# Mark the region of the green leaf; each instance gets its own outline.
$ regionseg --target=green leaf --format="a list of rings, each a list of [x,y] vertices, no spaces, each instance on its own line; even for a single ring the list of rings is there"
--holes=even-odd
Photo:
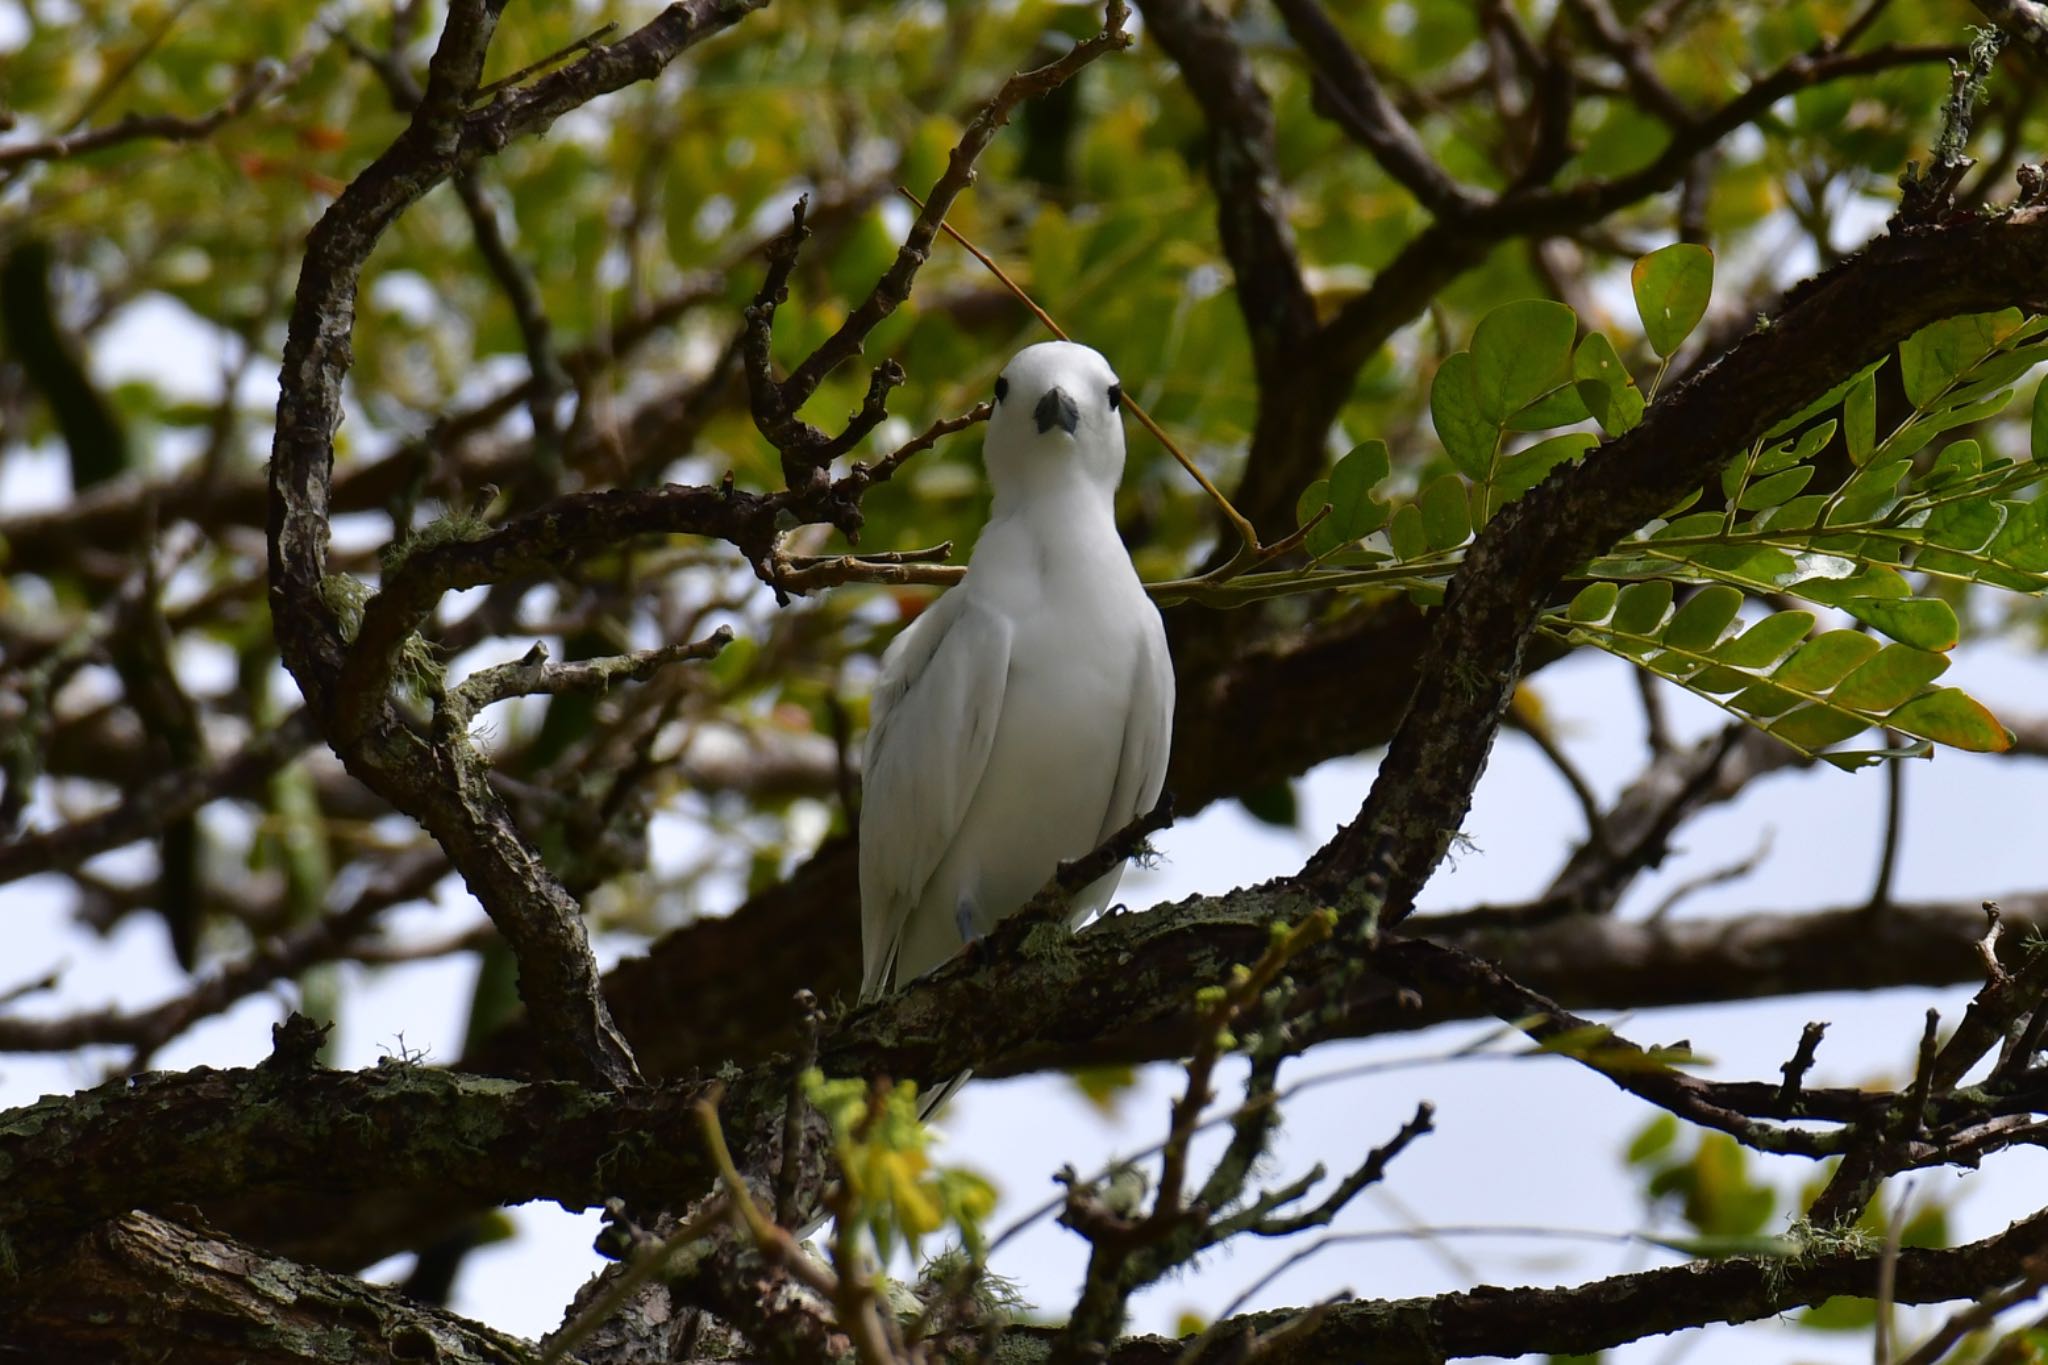
[[[1515,499],[1536,486],[1558,465],[1575,460],[1598,442],[1590,433],[1574,432],[1561,434],[1503,459],[1494,479],[1494,486],[1499,492],[1503,503]]]
[[[1744,489],[1738,501],[1738,506],[1745,510],[1756,510],[1771,507],[1788,500],[1803,490],[1816,472],[1814,466],[1801,464],[1764,478]]]
[[[1662,633],[1667,647],[1704,653],[1718,643],[1722,635],[1734,620],[1745,598],[1738,589],[1724,585],[1713,585],[1700,589],[1681,606]]]
[[[2005,512],[2004,524],[1985,551],[1995,559],[2014,568],[2033,573],[2048,571],[2048,501],[2038,498],[2029,502],[2008,502],[2003,505]]]
[[[1875,749],[1829,751],[1819,757],[1845,772],[1853,772],[1891,760],[1931,758],[1934,749],[1931,741],[1921,739],[1909,744]]]
[[[1575,387],[1593,419],[1611,436],[1622,434],[1639,423],[1645,407],[1642,394],[1611,343],[1602,333],[1590,333],[1580,344],[1574,358]]]
[[[1926,409],[1953,383],[1988,354],[2019,325],[2022,316],[2016,308],[1993,314],[1967,315],[1936,322],[1907,338],[1899,347],[1902,386],[1915,410]]]
[[[1724,643],[1714,650],[1714,657],[1724,663],[1744,668],[1761,669],[1773,666],[1806,637],[1816,620],[1813,613],[1801,609],[1776,613],[1753,625],[1737,638]]]
[[[1618,586],[1611,582],[1601,581],[1590,584],[1575,596],[1567,611],[1568,620],[1577,623],[1587,623],[1605,620],[1614,608],[1619,592]]]
[[[1636,261],[1631,278],[1637,310],[1649,342],[1658,356],[1667,359],[1676,352],[1704,315],[1710,297],[1714,270],[1714,256],[1708,248],[1694,243],[1674,243]]]
[[[1882,648],[1876,640],[1855,631],[1834,630],[1817,637],[1802,648],[1774,673],[1773,677],[1791,687],[1814,693],[1826,691]]]
[[[1568,383],[1542,396],[1510,417],[1505,424],[1507,430],[1519,432],[1537,432],[1578,423],[1588,419],[1589,410],[1585,401],[1572,384]]]
[[[1360,444],[1338,461],[1328,481],[1328,496],[1332,511],[1330,519],[1341,542],[1356,540],[1377,530],[1386,523],[1389,513],[1387,505],[1372,498],[1372,490],[1388,477],[1391,468],[1388,448],[1384,441],[1373,439]]]
[[[1418,499],[1423,532],[1430,550],[1441,551],[1461,545],[1471,534],[1470,505],[1465,481],[1456,474],[1444,474],[1423,489]]]
[[[1483,479],[1490,468],[1499,436],[1499,423],[1482,411],[1477,382],[1477,372],[1471,352],[1454,352],[1438,368],[1431,387],[1431,413],[1437,436],[1456,467],[1473,479]]]
[[[1938,689],[1903,705],[1887,717],[1886,724],[1893,728],[1962,750],[1974,752],[2003,752],[2011,748],[2015,738],[1987,709],[1959,689],[1951,687]]]
[[[1388,530],[1390,546],[1398,560],[1412,560],[1422,556],[1430,549],[1420,508],[1415,503],[1406,503],[1399,507],[1392,518]]]
[[[2040,462],[2048,462],[2048,381],[2043,381],[2036,389],[2031,411],[2030,432],[2030,449],[2033,460]]]
[[[1921,528],[1930,544],[1954,550],[1974,552],[1984,550],[2001,528],[2004,518],[1999,506],[1988,500],[1966,500],[1941,504],[1931,509]]]
[[[1859,467],[1866,463],[1875,445],[1875,374],[1866,374],[1855,380],[1844,399],[1843,412],[1846,445],[1852,462]]]
[[[1509,303],[1491,310],[1475,328],[1471,350],[1478,411],[1496,427],[1530,403],[1570,380],[1571,353],[1577,318],[1570,308],[1555,301],[1530,299]]]
[[[1629,1164],[1642,1164],[1666,1150],[1675,1142],[1679,1134],[1679,1124],[1674,1116],[1664,1112],[1653,1119],[1641,1129],[1626,1150],[1625,1159]]]
[[[1853,616],[1893,639],[1928,651],[1946,651],[1955,647],[1959,638],[1959,625],[1953,609],[1946,601],[1936,598],[1892,598],[1852,597],[1836,603]]]
[[[1949,667],[1949,661],[1941,655],[1900,644],[1890,644],[1857,668],[1832,690],[1829,700],[1845,708],[1884,713],[1903,704]]]
[[[1653,635],[1663,621],[1672,601],[1673,589],[1670,582],[1662,579],[1631,584],[1621,590],[1613,621],[1613,629],[1624,634],[1647,637]]]
[[[1306,487],[1298,497],[1296,506],[1297,526],[1306,525],[1316,514],[1331,503],[1329,479],[1318,479]]]
[[[1980,443],[1972,438],[1951,442],[1939,453],[1934,462],[1916,482],[1917,487],[1928,490],[1943,490],[1963,483],[1981,474],[1983,469],[1983,457]]]
[[[1820,705],[1806,705],[1782,715],[1768,724],[1768,732],[1799,749],[1812,752],[1849,738],[1869,728],[1872,722],[1860,716],[1830,709]]]
[[[1770,440],[1802,426],[1813,416],[1831,409],[1841,402],[1852,387],[1875,374],[1889,360],[1888,355],[1864,367],[1819,397],[1806,404],[1789,416],[1774,424],[1765,434],[1764,440]]]

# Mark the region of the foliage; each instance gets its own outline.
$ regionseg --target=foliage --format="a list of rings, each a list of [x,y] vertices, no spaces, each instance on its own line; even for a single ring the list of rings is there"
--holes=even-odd
[[[996,1190],[985,1178],[963,1168],[933,1166],[926,1151],[934,1137],[918,1118],[917,1087],[908,1081],[889,1087],[872,1086],[860,1080],[830,1080],[814,1069],[802,1078],[806,1099],[825,1115],[833,1135],[838,1166],[849,1202],[843,1216],[869,1233],[878,1255],[886,1262],[900,1238],[914,1258],[923,1239],[948,1227],[958,1232],[970,1254],[978,1259],[983,1251],[981,1224],[995,1208]]]
[[[2036,73],[1931,0],[1770,5],[1217,0],[1142,5],[1136,45],[1017,109],[946,216],[1085,342],[1271,541],[1299,529],[1299,550],[1218,573],[1219,517],[1172,459],[1134,426],[1117,512],[1143,576],[1169,611],[1182,699],[1174,787],[1284,827],[1302,822],[1294,777],[1392,738],[1452,584],[1509,517],[1569,518],[1565,482],[1775,317],[1903,203],[1934,203],[1900,238],[2002,221],[2048,131]],[[269,992],[325,1017],[365,1011],[357,974],[421,956],[480,962],[463,1055],[432,1059],[492,1077],[547,1070],[514,993],[581,957],[518,961],[501,928],[409,937],[393,911],[462,901],[449,859],[300,700],[280,658],[267,485],[281,355],[310,232],[409,125],[448,6],[81,0],[0,10],[0,863],[9,881],[44,871],[79,921],[83,978],[106,965],[86,936],[159,919],[179,992],[52,1020],[0,979],[0,1043],[138,1074],[201,1020]],[[1048,0],[989,6],[777,0],[662,70],[481,158],[410,207],[378,242],[347,316],[318,319],[350,353],[318,599],[352,646],[391,580],[578,498],[693,486],[729,500],[778,495],[791,482],[738,363],[776,239],[806,195],[810,230],[774,314],[767,369],[784,375],[858,311],[895,260],[912,215],[893,187],[927,193],[1001,79],[1096,31],[1101,7]],[[507,660],[593,661],[735,629],[721,655],[614,689],[501,698],[479,726],[470,807],[493,817],[503,883],[560,882],[561,924],[627,956],[605,991],[649,1076],[723,1075],[741,1096],[791,1046],[790,993],[851,999],[858,747],[878,655],[970,555],[988,512],[974,413],[1006,357],[1043,331],[968,254],[938,239],[907,296],[801,406],[802,419],[837,430],[888,360],[906,377],[831,474],[904,455],[858,495],[859,545],[821,521],[777,521],[769,558],[718,537],[641,534],[494,567],[401,634],[392,670],[404,700],[366,744],[429,744],[450,692]],[[2005,751],[2015,735],[1947,675],[1964,644],[2041,630],[2048,577],[2048,317],[2014,308],[1936,320],[1721,462],[1685,501],[1585,557],[1541,607],[1539,652],[1604,651],[1788,747],[1848,769],[1948,749]],[[1138,943],[1071,1006],[1122,1011],[1039,1055],[1105,1111],[1187,1039],[1136,987],[1232,1008],[1226,1041],[1262,1050],[1211,1177],[1139,1204],[1071,1186],[1118,1323],[1136,1282],[1234,1237],[1321,1229],[1428,1123],[1426,1111],[1314,1206],[1315,1177],[1253,1194],[1281,1099],[1278,1053],[1332,1036],[1476,1015],[1538,1028],[1515,954],[1549,932],[1558,999],[1621,988],[1576,977],[1619,903],[1718,789],[1771,769],[1688,768],[1651,713],[1641,780],[1611,803],[1583,788],[1587,839],[1531,903],[1424,926],[1500,980],[1377,979],[1389,943],[1345,927],[1236,1002],[1250,930],[1337,898],[1293,880],[1179,908],[1195,926],[1163,947]],[[1822,1192],[1778,1189],[1720,1110],[1687,1106],[1689,1049],[1630,1049],[1610,1024],[1556,1026],[1537,1050],[1588,1065],[1663,1112],[1630,1154],[1647,1191],[1686,1225],[1657,1244],[1688,1258],[1761,1257],[1780,1280],[1883,1232],[1867,1199],[1823,1235],[1769,1226],[1854,1183],[1831,1158]],[[850,1221],[880,1254],[956,1234],[979,1254],[994,1186],[931,1157],[914,1087],[810,1074],[803,1093],[828,1121]],[[491,1189],[499,1152],[548,1142],[553,1110],[524,1139],[460,1151],[462,1180],[372,1188],[262,1223],[244,1189],[201,1210],[233,1236],[322,1265],[473,1244],[493,1214],[439,1201]],[[641,25],[658,5],[507,5],[465,118]],[[1981,976],[1974,886],[1956,886],[1963,907],[1911,966],[1927,982]],[[1826,1120],[1877,1164],[1938,1160],[1857,1114]],[[604,1168],[629,1174],[673,1152],[669,1133],[618,1133]],[[1208,1054],[1173,1117],[1181,1167],[1208,1105]],[[1460,830],[1395,809],[1384,826],[1441,848]],[[778,568],[824,573],[823,587],[785,592]],[[1868,1328],[1839,1300],[1803,1320]],[[1696,988],[1682,969],[1649,989],[1671,1003]],[[1903,1235],[1939,1246],[1948,1231],[1925,1213]],[[1874,981],[1911,974],[1843,948]],[[1341,83],[1353,55],[1381,103]],[[1360,109],[1404,135],[1360,138]],[[344,1149],[367,1125],[328,1115]]]

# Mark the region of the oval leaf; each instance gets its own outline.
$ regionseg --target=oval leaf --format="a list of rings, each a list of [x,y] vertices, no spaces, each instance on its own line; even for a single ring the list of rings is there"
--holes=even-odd
[[[1439,551],[1453,548],[1463,543],[1471,534],[1470,508],[1465,480],[1454,474],[1446,474],[1431,482],[1422,492],[1418,500],[1422,527],[1429,549]]]
[[[1663,638],[1669,648],[1704,653],[1718,643],[1723,633],[1733,621],[1744,600],[1743,594],[1738,589],[1725,585],[1712,585],[1702,589],[1687,600],[1679,609],[1664,632]]]
[[[1974,752],[2003,752],[2011,748],[2015,738],[1987,709],[1959,689],[1951,687],[1940,689],[1905,704],[1887,717],[1887,724],[1899,730],[1959,749]]]
[[[1714,256],[1708,248],[1694,243],[1674,243],[1636,261],[1631,278],[1637,310],[1651,346],[1660,358],[1670,358],[1704,316],[1710,296],[1714,269]]]
[[[1461,350],[1446,358],[1434,377],[1431,390],[1431,413],[1437,435],[1456,468],[1475,480],[1486,477],[1499,436],[1499,422],[1489,419],[1481,409],[1473,356]]]
[[[1490,311],[1475,328],[1471,350],[1477,407],[1485,419],[1497,427],[1525,406],[1569,381],[1572,348],[1577,318],[1570,308],[1554,301],[1530,299],[1508,303]]]

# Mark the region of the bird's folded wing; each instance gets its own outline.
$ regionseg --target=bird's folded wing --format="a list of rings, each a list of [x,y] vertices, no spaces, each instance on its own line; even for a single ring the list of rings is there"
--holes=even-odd
[[[906,921],[952,844],[983,774],[1001,715],[1010,656],[1011,628],[1007,620],[973,604],[965,592],[955,590],[930,608],[891,646],[871,707],[860,830],[860,869],[864,966],[862,999],[871,998],[886,989]]]
[[[1172,719],[1175,705],[1175,679],[1163,632],[1155,618],[1147,623],[1132,682],[1117,772],[1097,842],[1098,846],[1156,804],[1163,786],[1170,755]]]

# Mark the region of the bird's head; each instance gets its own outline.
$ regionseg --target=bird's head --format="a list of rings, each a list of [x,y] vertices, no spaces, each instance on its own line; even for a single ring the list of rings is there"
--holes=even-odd
[[[985,443],[987,469],[998,498],[1072,480],[1076,473],[1112,493],[1121,477],[1125,454],[1120,381],[1103,356],[1087,346],[1057,340],[1029,346],[1014,356],[995,383],[995,402]]]

